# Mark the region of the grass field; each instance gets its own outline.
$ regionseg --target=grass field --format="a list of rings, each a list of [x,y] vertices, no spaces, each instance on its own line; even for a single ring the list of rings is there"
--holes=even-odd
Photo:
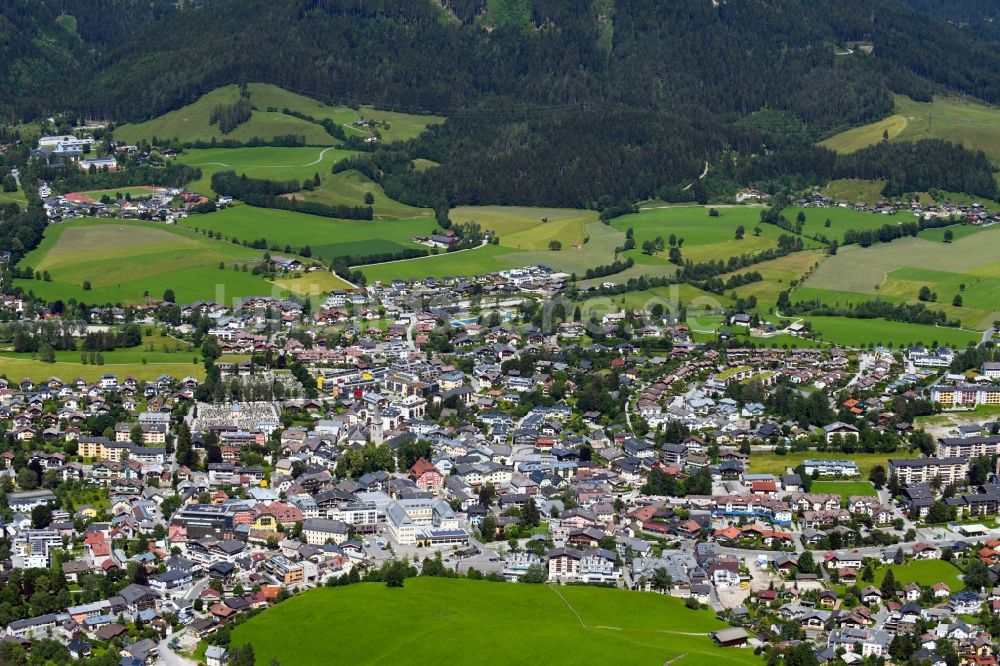
[[[789,208],[784,210],[782,214],[790,221],[795,221],[800,211],[807,217],[803,227],[803,233],[808,235],[821,234],[832,240],[842,241],[846,231],[851,230],[859,231],[880,228],[885,225],[891,225],[916,221],[915,216],[907,212],[901,212],[891,216],[858,211],[848,208],[830,207],[832,208]],[[824,222],[829,219],[831,223],[831,227],[826,227]]]
[[[319,174],[322,182],[332,179],[331,168],[334,163],[354,153],[334,148],[300,147],[256,147],[252,148],[219,148],[187,150],[177,158],[176,162],[200,168],[202,177],[187,186],[190,190],[210,196],[214,194],[211,188],[211,175],[217,172],[230,170],[249,177],[279,180],[294,180],[301,181]]]
[[[320,174],[322,183],[320,187],[311,191],[304,190],[286,197],[331,205],[348,205],[352,206],[365,205],[364,198],[368,192],[374,197],[373,212],[375,219],[404,219],[432,215],[433,210],[417,208],[394,200],[386,195],[381,186],[354,169],[334,174],[324,172]]]
[[[160,363],[113,363],[108,360],[110,352],[105,352],[105,365],[82,365],[79,361],[79,352],[74,352],[77,358],[76,362],[64,362],[46,363],[36,360],[13,358],[0,354],[0,375],[12,381],[18,381],[27,378],[35,382],[43,381],[52,376],[58,377],[64,381],[69,381],[79,376],[90,382],[97,381],[103,374],[117,374],[121,379],[131,374],[141,381],[152,380],[165,373],[178,379],[190,375],[200,379],[206,376],[200,354],[191,355],[175,354],[176,362]],[[198,363],[191,362],[196,355]]]
[[[502,246],[527,250],[547,250],[551,240],[558,240],[565,251],[576,245],[582,245],[587,236],[586,223],[597,221],[598,215],[596,211],[569,209],[504,206],[464,206],[453,209],[449,215],[454,223],[476,222],[499,235]]]
[[[584,224],[584,232],[588,240],[582,247],[577,248],[564,246],[561,251],[522,251],[513,253],[504,258],[513,266],[520,266],[541,264],[548,265],[554,270],[582,276],[588,268],[613,263],[615,256],[615,249],[625,242],[625,234],[608,225],[594,221]],[[501,236],[501,247],[504,240]]]
[[[129,196],[133,199],[145,198],[163,192],[163,188],[158,188],[146,186],[133,186],[129,187],[103,190],[92,190],[70,193],[72,194],[89,198],[93,201],[99,201],[105,194],[113,200],[120,195],[123,197]]]
[[[864,481],[813,481],[810,491],[814,493],[837,494],[846,499],[852,496],[877,496],[875,489],[870,482]],[[854,456],[846,456],[851,459]]]
[[[20,189],[12,192],[6,192],[0,191],[0,205],[11,203],[15,203],[23,208],[27,206],[27,201],[23,190]]]
[[[885,185],[885,180],[843,179],[837,179],[829,182],[822,190],[825,195],[835,200],[843,200],[854,202],[876,203],[883,198],[882,191]]]
[[[642,253],[641,248],[643,242],[661,236],[667,243],[671,234],[684,239],[681,251],[684,259],[699,262],[743,254],[751,254],[775,247],[779,236],[786,232],[772,225],[760,224],[760,208],[747,206],[729,207],[718,207],[720,217],[709,217],[708,207],[692,206],[673,206],[664,208],[644,210],[639,213],[618,217],[611,221],[611,226],[623,232],[632,227],[637,248],[626,252],[638,263],[665,263],[668,248],[651,257]],[[735,240],[736,231],[739,226],[744,226],[745,234],[743,240]],[[755,227],[760,227],[762,235],[756,236],[753,231]]]
[[[470,250],[449,253],[443,253],[422,258],[376,264],[360,267],[369,283],[377,280],[387,283],[395,279],[405,280],[479,275],[495,272],[523,265],[509,261],[510,257],[515,256],[509,249],[493,245],[488,245]]]
[[[821,145],[837,152],[846,153],[852,152],[877,143],[883,140],[886,135],[891,139],[900,135],[907,128],[907,117],[896,113],[885,119],[840,133],[820,142]]]
[[[961,226],[954,242],[948,244],[925,238],[907,238],[866,248],[855,246],[844,247],[836,256],[827,258],[793,294],[793,300],[820,299],[827,303],[854,302],[878,296],[892,302],[915,301],[921,286],[927,286],[938,295],[938,301],[928,306],[943,311],[951,318],[958,318],[966,328],[985,330],[1000,316],[1000,227],[964,233],[967,227]],[[952,299],[957,293],[962,295],[962,307],[952,306]]]
[[[874,465],[879,464],[886,466],[888,458],[896,454],[868,453],[860,453],[846,454],[838,452],[823,452],[811,450],[799,452],[791,451],[784,455],[779,455],[772,452],[752,452],[749,461],[749,469],[753,474],[763,473],[780,474],[785,472],[786,468],[794,468],[807,459],[833,459],[838,460],[849,459],[856,463],[862,476],[866,478],[870,470]]]
[[[313,256],[326,259],[346,255],[358,257],[384,252],[396,252],[405,248],[423,247],[410,242],[410,236],[435,234],[438,227],[432,217],[398,220],[343,220],[281,210],[238,205],[207,215],[192,216],[183,221],[186,226],[221,232],[224,237],[251,241],[263,238],[282,247],[287,243],[295,249],[310,245]]]
[[[246,141],[253,137],[268,139],[275,136],[288,134],[303,135],[309,145],[334,145],[338,140],[330,135],[318,124],[280,113],[283,108],[308,115],[319,120],[330,118],[343,125],[349,125],[360,116],[388,122],[390,128],[379,130],[385,142],[414,138],[430,124],[444,122],[440,116],[417,115],[378,110],[371,107],[361,107],[357,110],[346,107],[333,106],[290,92],[269,84],[252,83],[247,86],[255,109],[250,120],[223,136],[217,126],[209,123],[211,111],[217,104],[231,104],[239,98],[239,86],[230,85],[211,91],[191,104],[144,123],[123,125],[115,130],[116,139],[134,143],[143,138],[179,139],[184,142],[199,140],[224,139]],[[369,132],[346,127],[348,134],[352,132],[362,136]],[[274,108],[279,112],[268,112],[267,108]]]
[[[982,339],[979,332],[947,327],[939,327],[878,319],[863,319],[829,316],[810,316],[805,318],[812,326],[813,330],[821,334],[820,339],[826,342],[855,347],[869,344],[901,346],[936,343],[963,350],[971,343],[977,343]]]
[[[888,130],[891,140],[919,140],[925,138],[939,138],[958,143],[970,148],[983,150],[996,163],[1000,163],[1000,109],[977,102],[951,97],[935,97],[933,102],[917,102],[903,95],[896,95],[894,115],[872,124],[849,130],[825,140],[821,143],[839,152],[852,152],[882,140],[884,130]]]
[[[779,293],[788,289],[791,281],[800,279],[809,270],[824,258],[823,252],[818,250],[807,250],[800,252],[795,252],[776,259],[758,263],[746,270],[761,272],[762,281],[747,284],[732,290],[729,295],[735,298],[749,299],[752,295],[758,300],[757,310],[762,313],[769,313],[776,304]],[[723,275],[721,279],[726,280],[729,275]]]
[[[328,662],[331,648],[329,637],[353,626],[351,640],[337,642],[338,660],[361,664],[417,664],[470,662],[484,664],[593,663],[663,664],[667,663],[696,665],[709,662],[724,665],[760,663],[750,650],[717,648],[707,633],[727,626],[707,611],[687,611],[681,600],[657,594],[582,587],[557,587],[432,578],[407,579],[403,589],[391,589],[379,584],[360,584],[334,589],[319,589],[297,596],[240,625],[233,631],[232,646],[251,642],[260,664],[276,656],[284,666],[304,665]],[[313,631],[296,634],[296,640],[288,641],[289,632],[308,623]],[[447,635],[447,640],[430,639]]]
[[[193,103],[143,123],[122,125],[114,130],[115,139],[135,143],[142,139],[177,139],[183,142],[218,140],[248,141],[252,138],[270,139],[276,136],[291,134],[304,136],[307,143],[313,145],[332,145],[337,141],[320,125],[280,113],[266,112],[267,105],[255,98],[255,90],[251,87],[251,101],[257,108],[252,114],[250,120],[238,126],[231,133],[223,134],[219,129],[219,124],[209,124],[212,111],[218,104],[229,105],[239,100],[239,88],[235,85],[228,85],[209,92]]]
[[[893,565],[878,569],[875,573],[875,587],[880,586],[888,571],[892,570],[894,579],[898,584],[905,585],[911,583],[915,583],[925,586],[931,586],[936,583],[943,582],[950,586],[952,593],[964,589],[964,584],[961,579],[961,571],[952,564],[941,560],[915,560],[902,565]]]
[[[190,375],[202,378],[204,374],[201,352],[189,343],[161,335],[144,336],[142,343],[135,347],[102,352],[104,365],[82,364],[80,351],[55,351],[56,363],[43,363],[37,359],[37,354],[0,350],[0,375],[4,375],[13,380],[19,380],[26,377],[37,382],[54,375],[67,382],[78,376],[92,382],[104,374],[117,374],[121,377],[133,375],[142,380],[154,379],[162,374],[169,374],[177,378]]]
[[[346,288],[346,283],[334,273],[326,270],[313,271],[293,274],[286,277],[281,277],[272,281],[276,286],[301,296],[314,296]]]
[[[212,240],[181,227],[154,223],[94,220],[83,220],[48,227],[42,243],[20,262],[20,266],[50,273],[52,281],[18,279],[15,284],[46,299],[75,299],[89,303],[141,303],[146,297],[161,298],[166,288],[173,289],[178,302],[191,302],[200,299],[213,299],[221,303],[233,298],[254,295],[269,295],[277,288],[250,272],[232,271],[231,264],[256,264],[262,257],[262,252]],[[93,289],[83,290],[83,281],[89,281]],[[226,270],[218,270],[219,262],[225,262]]]

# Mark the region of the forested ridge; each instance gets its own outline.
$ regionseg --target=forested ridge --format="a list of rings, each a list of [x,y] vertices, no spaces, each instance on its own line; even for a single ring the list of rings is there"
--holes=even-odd
[[[1000,101],[1000,56],[990,43],[921,10],[945,16],[936,0],[917,10],[900,0],[750,0],[717,3],[702,0],[445,0],[218,0],[178,4],[168,0],[12,0],[0,9],[0,19],[17,27],[0,33],[0,54],[13,63],[0,77],[0,113],[23,118],[64,109],[122,120],[139,121],[176,109],[217,87],[241,81],[267,82],[332,103],[371,103],[386,109],[443,114],[450,120],[397,150],[405,153],[398,165],[420,156],[444,165],[419,175],[402,167],[380,174],[384,187],[409,202],[498,203],[607,207],[655,196],[674,198],[700,174],[706,161],[719,168],[690,194],[702,199],[704,188],[731,189],[734,184],[801,184],[878,169],[894,194],[912,183],[952,190],[959,177],[976,194],[995,195],[988,163],[968,151],[946,152],[956,177],[930,167],[900,169],[915,153],[880,145],[869,150],[866,167],[840,161],[812,144],[839,130],[882,118],[892,111],[894,91],[925,100],[936,92],[960,92],[994,103]],[[857,41],[872,45],[873,54],[844,50]],[[236,122],[244,116],[220,111],[220,120]],[[65,15],[77,17],[70,31]]]

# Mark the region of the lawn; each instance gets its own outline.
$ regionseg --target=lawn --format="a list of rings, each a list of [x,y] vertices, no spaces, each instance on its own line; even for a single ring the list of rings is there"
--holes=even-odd
[[[901,585],[915,583],[925,586],[931,586],[936,583],[943,582],[950,586],[952,593],[964,589],[964,584],[961,579],[961,571],[952,564],[941,560],[931,559],[933,560],[917,560],[908,562],[904,565],[895,565],[879,568],[875,573],[875,587],[880,586],[887,572],[892,569],[894,580]]]
[[[687,611],[681,600],[663,595],[597,588],[500,583],[432,578],[407,579],[402,589],[391,589],[377,583],[311,591],[286,601],[234,629],[232,646],[252,642],[259,664],[276,656],[284,666],[294,666],[329,662],[331,651],[329,637],[353,626],[351,640],[336,643],[337,660],[361,664],[413,664],[469,662],[470,646],[475,644],[475,664],[597,663],[660,664],[759,664],[759,660],[750,650],[717,648],[707,633],[727,626],[707,611]],[[294,629],[308,624],[311,630],[305,634]],[[295,632],[296,640],[288,641],[289,632]],[[447,640],[431,639],[447,635]]]
[[[212,299],[222,303],[241,296],[281,294],[274,285],[249,271],[232,270],[232,264],[253,266],[261,260],[264,253],[208,238],[184,228],[166,224],[128,221],[82,220],[47,227],[43,242],[18,265],[50,273],[51,281],[18,279],[13,282],[25,291],[50,300],[75,298],[85,303],[142,303],[146,297],[161,298],[167,288],[174,289],[177,302],[186,303],[201,299]],[[90,281],[91,289],[82,288],[86,281]],[[218,269],[221,261],[225,266],[224,270]]]
[[[897,454],[867,453],[860,453],[846,454],[838,452],[808,450],[810,451],[790,451],[785,455],[781,455],[771,452],[751,452],[749,462],[749,471],[755,474],[762,473],[781,474],[785,472],[786,468],[794,468],[807,459],[828,459],[841,460],[848,459],[856,462],[862,477],[866,477],[871,468],[875,465],[880,464],[887,467],[887,459]]]
[[[864,481],[818,481],[813,481],[810,491],[814,493],[836,494],[846,499],[852,496],[877,496],[875,489],[870,482]],[[850,459],[854,456],[846,456]]]
[[[494,245],[488,245],[483,247],[462,251],[406,260],[389,262],[359,267],[369,283],[377,280],[387,283],[395,279],[406,280],[462,276],[482,275],[524,265],[512,263],[509,258],[515,255],[509,249]]]
[[[211,176],[216,172],[230,170],[249,177],[266,179],[303,181],[319,175],[323,184],[334,178],[330,171],[334,163],[355,153],[335,148],[303,147],[254,147],[250,148],[224,148],[190,149],[178,156],[176,162],[200,168],[202,177],[188,185],[189,189],[210,196],[214,194],[211,188]]]
[[[582,244],[587,237],[585,225],[598,219],[596,211],[571,209],[504,206],[461,206],[450,211],[449,216],[454,223],[476,222],[499,235],[502,246],[529,250],[547,250],[551,240],[559,241],[564,249],[569,249],[576,244]]]
[[[266,238],[268,245],[277,244],[280,248],[289,245],[295,250],[309,244],[313,255],[328,260],[338,256],[360,257],[385,252],[397,252],[406,248],[423,248],[409,239],[414,235],[430,235],[440,230],[432,217],[398,220],[344,220],[275,209],[238,205],[211,214],[192,216],[182,222],[188,227],[218,231],[226,238],[252,241]]]
[[[296,94],[270,84],[250,83],[247,87],[255,109],[250,120],[224,135],[209,122],[212,109],[219,104],[231,104],[239,99],[239,88],[235,85],[228,85],[209,92],[193,103],[144,123],[123,125],[115,130],[115,138],[133,143],[143,138],[179,139],[184,142],[199,140],[226,139],[246,141],[253,137],[268,139],[280,135],[292,134],[304,136],[309,145],[333,145],[339,140],[328,134],[321,125],[280,113],[285,108],[322,120],[328,117],[346,126],[361,116],[388,122],[390,128],[379,130],[386,142],[414,138],[430,124],[444,122],[440,116],[418,115],[379,110],[369,107],[352,108],[328,105],[316,100]],[[348,134],[367,135],[365,130],[347,129]]]
[[[935,97],[932,102],[917,102],[903,95],[896,95],[894,114],[878,122],[852,129],[827,139],[820,144],[841,152],[851,152],[883,140],[883,131],[888,130],[890,140],[919,140],[925,138],[938,138],[965,145],[970,148],[983,150],[995,163],[1000,163],[1000,109],[979,102],[953,97]]]

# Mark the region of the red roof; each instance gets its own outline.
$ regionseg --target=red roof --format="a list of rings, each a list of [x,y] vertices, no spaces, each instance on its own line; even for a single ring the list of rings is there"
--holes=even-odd
[[[413,465],[410,469],[411,476],[419,477],[427,473],[430,473],[440,475],[440,471],[428,461],[421,456]]]

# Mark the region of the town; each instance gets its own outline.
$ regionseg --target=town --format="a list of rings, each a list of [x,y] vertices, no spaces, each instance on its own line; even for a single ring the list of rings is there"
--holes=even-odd
[[[482,302],[458,303],[465,287],[445,281],[330,294],[323,308],[310,314],[297,302],[254,297],[233,308],[207,301],[181,306],[164,301],[107,312],[97,307],[75,328],[8,296],[3,305],[16,317],[3,333],[31,344],[121,330],[122,337],[160,332],[181,342],[199,339],[205,376],[162,376],[151,382],[104,372],[95,382],[76,377],[0,381],[0,415],[6,423],[3,484],[7,590],[23,589],[4,606],[7,641],[55,641],[77,658],[110,651],[133,665],[201,649],[209,664],[226,663],[231,629],[268,607],[312,588],[375,580],[402,585],[408,576],[457,576],[513,583],[588,584],[674,595],[693,608],[710,608],[732,626],[715,634],[720,645],[764,648],[807,640],[822,661],[927,658],[933,663],[995,664],[989,636],[1000,622],[1000,481],[997,463],[1000,444],[1000,362],[964,368],[958,352],[941,346],[887,349],[741,347],[726,342],[694,343],[686,323],[633,311],[588,322],[533,321],[536,293],[503,291]],[[376,309],[396,323],[372,330],[364,320]],[[420,307],[434,294],[452,305]]]

